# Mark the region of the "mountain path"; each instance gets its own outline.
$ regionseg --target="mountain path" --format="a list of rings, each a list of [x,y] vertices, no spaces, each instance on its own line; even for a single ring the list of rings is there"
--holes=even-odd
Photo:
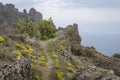
[[[47,67],[43,67],[42,70],[43,79],[46,80],[50,80],[50,76],[49,78],[53,64],[53,61],[50,56],[48,52],[47,51],[47,43],[51,41],[54,41],[56,39],[49,39],[51,40],[41,41],[40,42],[40,43],[44,50],[44,52],[47,58]]]

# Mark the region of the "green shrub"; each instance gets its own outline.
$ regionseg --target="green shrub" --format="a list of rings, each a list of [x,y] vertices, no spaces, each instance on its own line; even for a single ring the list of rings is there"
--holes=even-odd
[[[45,61],[46,60],[45,56],[41,55],[40,58],[41,61]]]
[[[72,67],[72,64],[70,63],[66,64],[70,67]]]
[[[14,25],[16,27],[15,32],[16,33],[24,34],[25,33],[29,35],[31,37],[41,38],[40,37],[40,31],[38,30],[38,26],[36,26],[36,24],[30,20],[30,19],[26,21],[25,19],[21,19],[23,20],[19,20],[17,24],[16,22]]]
[[[88,55],[89,56],[94,56],[98,54],[96,50],[92,48],[86,47],[84,50],[84,54]]]
[[[20,43],[16,43],[15,46],[20,49],[23,50],[25,50],[25,48],[24,44]]]
[[[58,79],[59,80],[64,80],[64,75],[62,71],[58,70],[57,69],[56,75]]]
[[[4,42],[5,40],[1,35],[0,38],[0,43]]]
[[[56,54],[52,54],[51,57],[55,59],[58,57]]]
[[[35,80],[41,80],[39,76],[37,75],[33,76],[37,79]]]
[[[51,38],[54,38],[55,36],[56,30],[53,24],[53,22],[52,18],[47,19],[49,20],[41,20],[39,23],[39,28],[41,35],[41,39],[44,40]]]
[[[71,67],[67,67],[67,70],[70,72],[75,72],[75,70]]]
[[[47,62],[42,61],[41,63],[40,61],[40,65],[44,67],[47,67]]]
[[[5,58],[5,54],[1,53],[0,54],[0,58]]]
[[[42,36],[41,40],[42,39],[43,40],[47,40],[48,38],[46,35]]]
[[[20,57],[23,57],[22,53],[19,51],[15,51],[11,52],[13,53]]]
[[[59,41],[57,40],[53,40],[55,41],[51,41],[47,43],[47,51],[51,53],[58,50],[59,48]]]
[[[32,75],[30,80],[42,80],[42,75],[43,77],[42,72],[40,69],[39,67],[38,69],[38,67],[34,65],[34,67],[32,66],[31,74],[32,72],[31,76]]]

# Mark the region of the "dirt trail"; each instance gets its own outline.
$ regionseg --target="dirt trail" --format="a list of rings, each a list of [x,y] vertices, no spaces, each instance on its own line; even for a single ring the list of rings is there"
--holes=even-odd
[[[51,40],[44,41],[40,41],[40,43],[44,50],[44,54],[45,53],[48,60],[47,63],[47,67],[43,67],[42,69],[43,79],[46,80],[50,80],[50,76],[49,78],[50,75],[50,72],[52,68],[53,64],[53,60],[51,59],[49,54],[46,49],[47,49],[46,46],[47,48],[47,43],[51,41],[54,41],[56,39],[49,39]]]

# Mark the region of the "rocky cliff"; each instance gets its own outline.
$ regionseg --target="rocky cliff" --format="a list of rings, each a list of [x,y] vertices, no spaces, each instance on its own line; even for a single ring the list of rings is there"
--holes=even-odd
[[[79,34],[78,30],[78,26],[75,22],[73,25],[69,25],[65,28],[62,28],[56,29],[53,22],[52,22],[51,18],[47,21],[48,20],[43,20],[42,14],[33,8],[30,9],[29,14],[24,8],[23,13],[20,13],[12,4],[8,4],[4,5],[1,2],[0,7],[0,59],[0,80],[120,80],[120,64],[119,54],[116,54],[111,57],[106,56],[100,53],[93,47],[87,47],[80,44],[82,40]],[[12,24],[17,22],[19,18],[24,18],[25,21],[26,19],[25,25],[20,26],[22,25],[13,26]],[[40,26],[36,25],[39,20],[41,21]],[[44,39],[42,40],[38,37],[43,36]],[[50,36],[45,34],[50,33]],[[19,29],[16,29],[17,26]],[[36,23],[35,25],[32,23]],[[12,33],[10,34],[7,33]]]
[[[12,4],[8,4],[4,5],[1,3],[0,4],[0,29],[1,27],[0,32],[3,33],[12,33],[14,28],[14,25],[12,25],[20,21],[21,20],[22,21],[23,20],[24,21],[31,20],[35,22],[37,22],[43,19],[42,15],[39,11],[38,13],[34,8],[31,8],[28,14],[27,12],[24,8],[23,12],[19,12],[17,8],[14,8],[16,7]]]
[[[41,13],[36,11],[34,8],[31,8],[29,12],[29,16],[31,17],[32,21],[35,21],[36,22],[43,19],[43,17]]]
[[[73,80],[92,80],[90,79],[95,80],[109,80],[107,79],[114,80],[120,80],[120,78],[118,77],[116,77],[118,76],[120,76],[119,74],[120,74],[119,66],[120,66],[119,62],[120,62],[119,58],[119,54],[116,54],[112,56],[114,57],[109,57],[102,54],[96,51],[95,48],[91,47],[87,47],[80,45],[81,41],[81,39],[78,32],[77,26],[74,26],[74,23],[72,27],[71,25],[64,29],[60,29],[58,32],[58,37],[60,40],[64,40],[67,36],[67,41],[68,39],[71,43],[70,48],[70,50],[68,50],[63,54],[69,55],[69,59],[74,61],[74,63],[78,63],[81,67],[82,68],[78,69],[75,75]],[[66,59],[68,57],[67,55]],[[64,36],[67,35],[66,37]],[[114,76],[116,75],[118,75],[116,76]]]
[[[0,63],[0,80],[29,80],[30,79],[31,71],[30,61],[29,61],[26,59],[20,59],[18,60],[14,61],[16,62],[12,62],[8,60],[1,60]]]

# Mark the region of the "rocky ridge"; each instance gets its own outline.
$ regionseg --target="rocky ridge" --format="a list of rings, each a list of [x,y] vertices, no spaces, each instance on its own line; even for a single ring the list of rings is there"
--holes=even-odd
[[[16,60],[15,62],[13,62],[6,60],[3,61],[2,59],[0,62],[0,80],[29,80],[30,78],[31,72],[31,68],[30,61],[29,61],[26,59],[20,59]]]
[[[25,8],[23,11],[24,12],[19,12],[17,8],[14,8],[16,7],[12,4],[8,4],[4,5],[5,4],[0,3],[0,28],[1,28],[0,32],[3,33],[11,33],[13,31],[14,27],[14,25],[13,24],[18,22],[19,21],[21,20],[19,19],[29,20],[29,19],[35,22],[37,22],[43,19],[43,17],[41,13],[36,11],[34,8],[31,8],[28,14]]]
[[[78,32],[77,30],[76,32],[77,28],[76,30],[73,23],[73,26],[70,26],[65,29],[60,29],[60,33],[59,31],[57,32],[61,34],[57,37],[61,40],[61,39],[65,39],[64,35],[65,36],[67,33],[68,38],[72,43],[69,51],[68,49],[64,54],[69,55],[69,59],[71,59],[77,63],[82,67],[78,70],[77,71],[73,79],[74,80],[110,80],[108,79],[113,80],[120,80],[120,78],[118,77],[120,73],[119,67],[120,65],[119,63],[120,61],[118,58],[119,56],[116,57],[116,55],[120,55],[118,54],[113,55],[114,57],[114,58],[106,56],[96,51],[95,48],[91,47],[85,47],[80,45],[81,40],[80,36],[75,36],[80,34]],[[72,34],[72,35],[69,34],[73,33]],[[68,56],[65,57],[68,58]],[[72,41],[71,39],[72,37]],[[69,28],[70,27],[72,28]],[[65,30],[67,31],[64,31]]]
[[[86,47],[81,45],[82,40],[79,34],[78,30],[78,26],[75,22],[73,25],[69,25],[65,28],[60,28],[56,30],[56,37],[46,40],[42,41],[33,37],[31,37],[27,34],[4,34],[4,40],[1,36],[0,39],[0,80],[120,80],[120,71],[119,66],[120,68],[120,62],[119,57],[117,54],[112,57],[109,57],[102,54],[96,51],[95,48],[91,47]],[[37,21],[42,20],[43,20],[42,13],[38,12],[33,8],[30,9],[29,14],[24,8],[23,13],[19,12],[17,8],[16,9],[14,5],[10,4],[2,5],[4,4],[0,3],[0,28],[3,32],[0,33],[2,36],[4,32],[5,33],[13,33],[14,26],[13,28],[12,24],[16,22],[17,22],[19,18],[30,18],[32,21],[37,23]],[[55,27],[54,24],[53,22],[53,26]]]

